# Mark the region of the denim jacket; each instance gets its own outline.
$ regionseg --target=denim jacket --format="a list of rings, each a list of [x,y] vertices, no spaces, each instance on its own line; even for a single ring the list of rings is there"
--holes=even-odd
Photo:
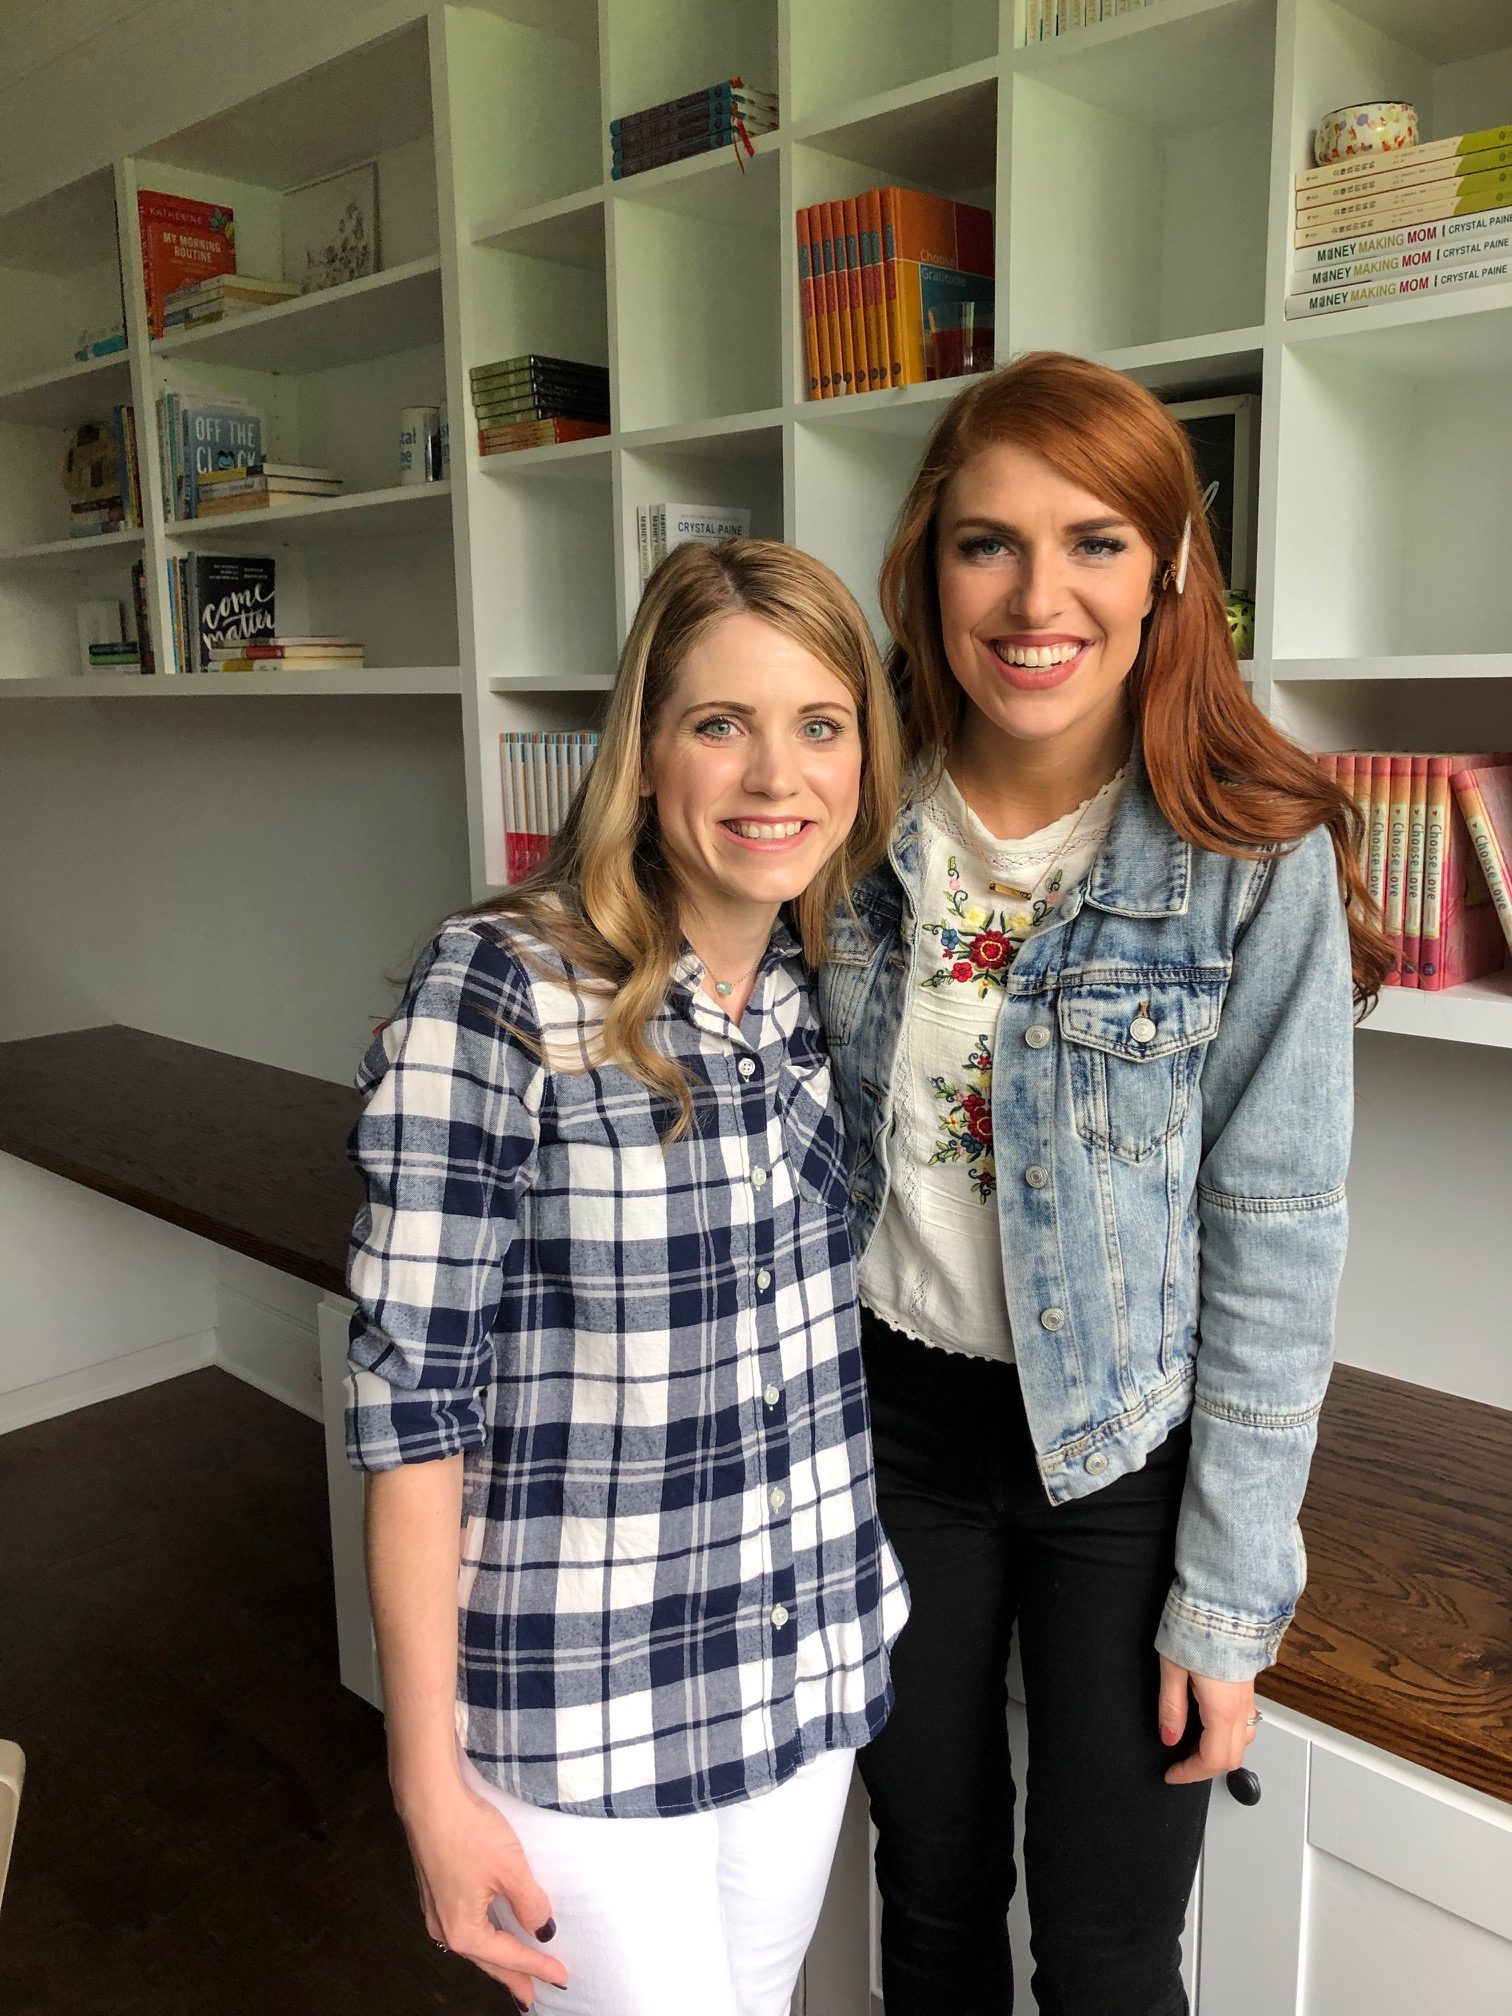
[[[1345,1180],[1352,1124],[1352,997],[1347,927],[1327,828],[1258,861],[1235,859],[1185,843],[1160,813],[1136,750],[1113,827],[1090,873],[1024,943],[1008,976],[996,1027],[992,1114],[1002,1250],[1014,1351],[1045,1492],[1057,1504],[1089,1494],[1134,1469],[1190,1414],[1193,1434],[1171,1586],[1156,1644],[1186,1669],[1218,1679],[1246,1679],[1274,1660],[1306,1575],[1297,1523],[1332,1356],[1334,1308],[1346,1242]],[[910,806],[897,827],[888,856],[854,891],[854,918],[841,908],[818,993],[851,1144],[850,1212],[859,1254],[882,1216],[901,1018],[918,987],[919,812]]]

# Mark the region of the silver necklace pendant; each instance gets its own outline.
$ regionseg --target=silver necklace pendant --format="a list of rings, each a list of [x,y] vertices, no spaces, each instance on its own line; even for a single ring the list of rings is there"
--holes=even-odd
[[[733,983],[716,979],[714,986],[716,994],[722,997],[729,997],[734,992]]]

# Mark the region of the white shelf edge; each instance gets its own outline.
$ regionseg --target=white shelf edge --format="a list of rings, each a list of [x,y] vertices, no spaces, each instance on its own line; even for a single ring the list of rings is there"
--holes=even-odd
[[[156,700],[231,697],[352,697],[394,695],[461,695],[461,678],[459,666],[407,668],[362,667],[349,674],[330,672],[256,672],[241,674],[151,675],[127,672],[62,675],[22,679],[0,679],[0,701],[35,698]]]
[[[786,131],[794,144],[812,144],[845,127],[931,103],[985,83],[997,83],[1000,73],[1000,60],[994,55],[915,82],[861,98],[838,103],[818,113],[807,115]]]
[[[807,421],[815,418],[842,423],[863,423],[872,418],[919,407],[945,406],[973,379],[970,373],[948,379],[829,398],[803,398],[788,402],[782,410],[784,417],[796,421]]]
[[[1228,330],[1123,347],[1098,353],[1095,360],[1108,368],[1123,372],[1199,363],[1224,358],[1242,352],[1264,350],[1264,325],[1256,324]]]
[[[0,548],[0,565],[77,557],[86,558],[94,554],[113,552],[143,544],[144,534],[142,528],[125,528],[108,533],[75,538],[70,537],[9,547]]]
[[[1381,990],[1376,1010],[1359,1026],[1362,1032],[1375,1032],[1449,1041],[1479,1047],[1512,1048],[1512,970],[1505,971],[1440,992],[1398,987]]]
[[[582,674],[567,682],[553,675],[493,675],[487,679],[487,689],[495,694],[506,695],[516,694],[605,692],[613,687],[615,676],[614,672]]]
[[[83,361],[70,360],[67,364],[0,385],[0,406],[34,393],[50,391],[113,369],[129,368],[130,360],[129,346]]]
[[[278,506],[268,506],[203,518],[175,519],[164,523],[164,537],[170,540],[203,538],[212,540],[222,532],[255,529],[271,524],[287,524],[302,520],[328,518],[370,509],[450,498],[452,485],[450,478],[421,484],[405,484],[345,495],[324,497]]]
[[[1388,656],[1328,659],[1273,659],[1271,678],[1276,685],[1378,681],[1468,679],[1512,679],[1512,654],[1483,653]]]
[[[619,179],[611,179],[606,185],[607,192],[616,196],[654,194],[659,190],[731,166],[731,149],[722,146]],[[754,152],[751,157],[742,156],[742,167],[749,161],[758,162],[777,155],[786,136],[783,129],[756,137],[753,143]]]
[[[504,473],[516,474],[545,471],[569,464],[607,460],[617,437],[612,434],[567,443],[549,443],[530,448],[503,451],[476,457],[477,466],[483,474],[490,477]]]
[[[427,275],[440,273],[440,254],[431,254],[341,285],[296,296],[263,308],[253,308],[206,324],[199,328],[177,331],[155,340],[151,346],[153,355],[168,362],[180,356],[192,357],[195,349],[233,326],[239,332],[298,320],[339,303],[362,298]]]
[[[785,408],[773,407],[754,411],[702,420],[626,431],[617,436],[617,445],[628,452],[664,447],[673,447],[780,428],[785,416]]]
[[[520,230],[577,217],[605,203],[607,191],[606,185],[601,184],[568,195],[507,212],[501,212],[474,231],[470,242],[476,246],[494,246],[502,239]]]

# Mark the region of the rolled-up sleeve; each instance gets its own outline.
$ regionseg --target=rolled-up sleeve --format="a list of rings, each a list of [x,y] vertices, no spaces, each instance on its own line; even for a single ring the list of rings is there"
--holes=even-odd
[[[454,925],[442,931],[420,957],[397,1012],[374,1038],[356,1079],[369,1098],[347,1144],[365,1192],[351,1240],[348,1283],[355,1307],[350,1329],[346,1445],[349,1462],[365,1471],[445,1458],[485,1441],[503,1260],[535,1165],[542,1069],[531,1043],[536,1033],[528,982],[516,958],[485,929]]]
[[[1200,1317],[1190,1465],[1177,1536],[1176,1573],[1157,1640],[1160,1651],[1188,1669],[1218,1679],[1244,1680],[1274,1660],[1306,1576],[1298,1519],[1332,1360],[1335,1304],[1347,1241],[1345,1186],[1352,1127],[1352,991],[1348,932],[1329,832],[1321,828],[1257,872],[1254,909],[1236,949],[1222,1020],[1203,1069],[1204,1157],[1199,1179]]]

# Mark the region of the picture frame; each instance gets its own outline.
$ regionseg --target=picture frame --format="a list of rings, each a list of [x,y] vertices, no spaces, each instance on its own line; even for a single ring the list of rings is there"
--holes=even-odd
[[[282,276],[307,294],[368,276],[379,270],[377,161],[367,161],[284,191],[282,198]]]
[[[1168,411],[1188,432],[1207,506],[1210,526],[1228,588],[1252,596],[1255,592],[1257,531],[1259,394],[1248,393],[1169,403]]]

